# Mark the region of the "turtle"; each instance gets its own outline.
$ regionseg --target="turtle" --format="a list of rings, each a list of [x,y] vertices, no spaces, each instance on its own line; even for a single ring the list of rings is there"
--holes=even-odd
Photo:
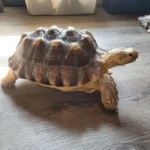
[[[116,84],[109,69],[119,66],[123,66],[130,63],[135,62],[138,57],[138,51],[131,47],[122,47],[114,48],[110,50],[104,50],[99,47],[97,42],[94,36],[91,32],[86,29],[80,30],[72,26],[62,27],[53,25],[46,27],[40,27],[33,31],[23,32],[16,46],[15,52],[8,58],[8,63],[9,69],[6,75],[1,81],[1,86],[4,88],[14,87],[16,80],[20,78],[26,80],[31,81],[45,87],[50,88],[54,88],[61,91],[65,92],[80,91],[87,93],[91,93],[95,91],[99,91],[101,96],[101,103],[105,110],[112,111],[118,111],[118,92]]]

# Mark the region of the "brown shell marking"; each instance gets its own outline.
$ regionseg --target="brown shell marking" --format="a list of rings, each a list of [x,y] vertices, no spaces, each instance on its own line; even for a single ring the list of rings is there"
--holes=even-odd
[[[34,74],[33,75],[34,63],[32,62],[27,62],[25,65],[25,78],[32,81],[35,81]]]
[[[20,64],[20,66],[24,65],[20,63],[22,63],[22,59],[25,59],[23,58],[28,56],[24,56],[24,52],[26,55],[26,49],[27,51],[29,50],[31,45],[30,42],[31,44],[31,39],[27,37],[26,37],[22,39],[17,46],[17,48],[14,54],[10,57],[9,56],[8,63],[9,67],[11,67],[14,71],[18,71],[17,70]]]
[[[35,39],[31,47],[31,51],[29,51],[28,56],[28,60],[31,60],[36,63],[42,63],[43,58],[45,53],[43,52],[46,50],[46,46],[43,39],[39,37]]]
[[[49,83],[49,82],[47,78],[47,72],[46,68],[43,64],[39,63],[36,63],[33,69],[33,75],[35,79],[35,81],[39,82],[40,83],[45,83],[45,84]]]
[[[81,86],[87,83],[91,80],[96,80],[98,75],[100,71],[99,64],[99,58],[97,54],[97,49],[96,44],[92,37],[89,33],[83,32],[78,31],[72,27],[69,27],[65,29],[59,28],[57,26],[53,26],[49,28],[40,28],[35,31],[31,33],[27,33],[21,37],[21,40],[18,45],[15,53],[9,59],[9,65],[13,70],[17,72],[19,78],[24,78],[41,83],[58,86]]]
[[[88,76],[91,80],[96,81],[96,80],[99,75],[100,71],[100,67],[99,63],[94,62],[90,62],[92,63],[88,64],[87,68],[86,66],[86,71]]]
[[[61,73],[63,82],[63,86],[76,86],[77,84],[77,80],[78,76],[77,75],[77,68],[72,68],[65,67],[61,68]]]
[[[86,30],[84,30],[85,34],[90,36],[93,41],[93,43],[97,46],[98,46],[96,41],[92,34],[90,32]]]
[[[16,59],[16,55],[15,54],[11,56],[8,60],[8,66],[11,67],[15,72],[17,70],[18,66],[21,61],[21,57],[19,61],[19,58]]]
[[[45,32],[44,27],[41,27],[37,28],[34,32],[29,35],[32,37],[43,37],[44,36],[46,31]]]
[[[60,68],[55,66],[52,66],[48,68],[48,79],[51,85],[62,86],[63,86],[63,83],[61,73]]]
[[[89,59],[93,57],[96,53],[96,48],[93,42],[91,37],[88,35],[82,35],[81,42],[82,47],[86,53]]]
[[[89,59],[86,55],[83,49],[80,47],[78,43],[72,43],[69,50],[68,54],[66,54],[66,56],[64,60],[63,65],[68,66],[75,67],[79,68],[84,66],[89,63]]]
[[[19,44],[17,50],[18,50],[16,54],[16,55],[20,55],[17,57],[23,57],[23,59],[27,59],[28,58],[30,53],[32,50],[31,51],[31,46],[33,42],[33,41],[34,40],[29,37],[24,37],[26,38],[22,39],[22,43],[21,41],[20,46]]]
[[[47,65],[61,66],[63,60],[65,56],[65,50],[63,44],[61,40],[53,40],[49,48],[49,49],[46,54],[44,59],[44,63]]]
[[[80,34],[76,29],[75,31],[75,28],[70,26],[68,27],[63,31],[62,35],[62,39],[65,40],[69,41],[70,42],[75,42],[79,40],[80,40],[81,35]]]
[[[25,65],[26,63],[22,60],[19,64],[18,68],[17,69],[18,77],[25,78],[26,78],[25,75]]]
[[[50,39],[53,40],[51,39],[56,39],[59,35],[61,32],[58,28],[57,26],[52,26],[49,28],[48,29],[45,34],[45,37],[50,40]]]
[[[78,82],[77,86],[79,86],[79,87],[87,83],[91,80],[88,75],[85,68],[79,68],[78,71]]]

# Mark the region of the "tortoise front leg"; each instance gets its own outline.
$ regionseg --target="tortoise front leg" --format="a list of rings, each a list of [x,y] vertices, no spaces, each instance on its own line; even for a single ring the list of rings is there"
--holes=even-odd
[[[117,112],[118,108],[118,92],[116,86],[116,85],[113,78],[108,74],[104,74],[104,75],[100,77],[100,90],[102,99],[102,103],[107,110],[116,110]]]
[[[5,88],[14,87],[15,83],[18,78],[16,74],[14,73],[15,72],[10,69],[7,74],[2,80],[1,82],[1,86]]]

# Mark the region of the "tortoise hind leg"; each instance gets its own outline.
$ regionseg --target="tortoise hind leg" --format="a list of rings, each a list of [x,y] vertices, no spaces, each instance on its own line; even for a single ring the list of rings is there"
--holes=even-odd
[[[15,72],[10,69],[7,74],[2,80],[1,82],[1,86],[5,88],[14,87],[15,83],[18,78],[16,74],[14,73]]]
[[[102,100],[102,104],[104,105],[105,109],[109,110],[118,111],[118,92],[116,86],[116,85],[113,78],[108,74],[104,74],[100,79],[100,85],[101,85],[100,89]]]

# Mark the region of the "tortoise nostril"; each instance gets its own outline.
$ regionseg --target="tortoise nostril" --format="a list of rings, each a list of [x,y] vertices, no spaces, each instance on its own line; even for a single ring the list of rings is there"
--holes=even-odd
[[[135,54],[138,58],[138,52],[137,52]]]
[[[138,52],[135,52],[135,57],[138,58]]]
[[[136,53],[135,57],[138,58],[138,55]]]

